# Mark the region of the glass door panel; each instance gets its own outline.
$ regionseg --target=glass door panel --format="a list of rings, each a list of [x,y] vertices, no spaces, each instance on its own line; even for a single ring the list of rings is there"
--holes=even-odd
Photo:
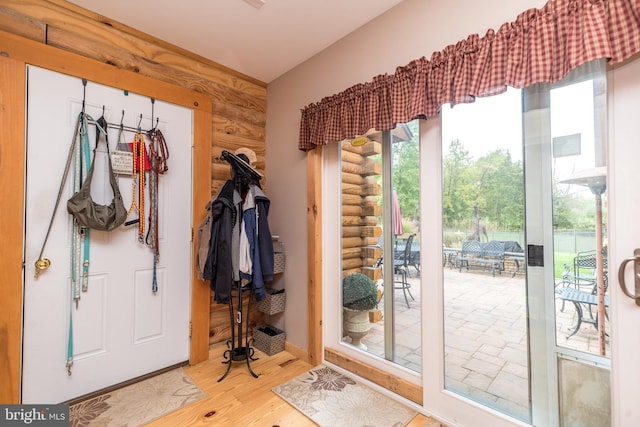
[[[341,141],[342,231],[342,266],[343,342],[417,372],[421,371],[420,250],[420,234],[419,201],[420,195],[418,125],[416,121],[401,125],[389,132],[371,131],[357,139]],[[363,297],[355,294],[366,288],[373,289],[374,296]]]
[[[594,62],[580,68],[549,90],[549,102],[551,153],[553,224],[553,266],[554,276],[556,349],[559,397],[559,416],[561,425],[601,426],[611,424],[610,375],[610,342],[607,240],[607,191],[606,82],[603,62]],[[588,414],[580,408],[589,407]]]
[[[444,302],[445,388],[523,421],[530,421],[530,410],[526,281],[524,259],[524,191],[522,149],[521,94],[520,90],[510,89],[505,93],[494,97],[478,99],[475,103],[442,108],[443,196],[443,250],[442,257]]]
[[[598,100],[594,93],[601,81],[588,80],[552,89],[550,95],[553,182],[554,260],[557,300],[557,345],[587,353],[604,356],[608,354],[609,323],[603,306],[601,336],[598,332],[598,305],[578,301],[596,301],[599,286],[604,296],[608,290],[608,269],[606,253],[606,162],[604,137],[599,133],[604,129],[602,123],[604,117],[597,118],[594,101]],[[608,304],[608,296],[604,301]]]
[[[528,302],[529,306],[532,407],[534,424],[597,426],[611,425],[609,366],[609,343],[606,244],[606,96],[604,63],[594,62],[578,68],[559,83],[534,85],[524,90],[525,163],[528,255]]]
[[[446,389],[533,425],[566,425],[595,426],[610,425],[609,351],[606,169],[605,82],[602,64],[592,63],[578,69],[559,83],[534,85],[521,91],[510,88],[505,94],[442,110],[443,213],[444,371]]]

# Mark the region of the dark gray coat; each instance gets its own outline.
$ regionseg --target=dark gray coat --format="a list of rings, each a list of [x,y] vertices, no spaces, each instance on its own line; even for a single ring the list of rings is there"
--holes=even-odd
[[[211,288],[215,294],[216,303],[228,303],[234,280],[234,268],[232,244],[232,238],[234,226],[240,219],[233,201],[235,186],[233,181],[229,180],[225,183],[211,207],[211,215],[212,221],[210,246],[204,269],[204,278],[211,281]]]

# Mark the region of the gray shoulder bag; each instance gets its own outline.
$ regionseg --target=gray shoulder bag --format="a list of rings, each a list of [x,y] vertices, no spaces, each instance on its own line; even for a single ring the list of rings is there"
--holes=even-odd
[[[106,129],[107,123],[103,116],[96,122],[96,143],[90,168],[80,190],[71,197],[67,202],[67,211],[72,215],[79,224],[87,228],[102,231],[110,231],[121,225],[125,220],[127,216],[127,212],[122,199],[112,166]],[[109,178],[111,187],[114,195],[113,199],[109,205],[101,205],[94,202],[90,193],[91,184],[95,161],[96,150],[99,142],[101,133],[104,133],[107,147],[107,154],[109,165]],[[86,133],[81,137],[88,138]]]

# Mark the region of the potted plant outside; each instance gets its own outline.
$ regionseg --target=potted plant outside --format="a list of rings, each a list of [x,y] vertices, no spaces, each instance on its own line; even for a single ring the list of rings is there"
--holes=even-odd
[[[353,273],[346,276],[342,282],[343,325],[344,330],[351,339],[351,344],[366,351],[367,348],[361,341],[368,333],[370,329],[370,324],[368,312],[376,306],[378,301],[378,295],[376,286],[372,279],[365,275],[360,273]]]

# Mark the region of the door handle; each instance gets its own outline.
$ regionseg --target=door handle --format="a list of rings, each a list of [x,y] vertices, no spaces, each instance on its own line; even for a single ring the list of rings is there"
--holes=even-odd
[[[618,279],[620,287],[624,294],[630,298],[635,300],[636,304],[640,306],[640,249],[634,249],[634,257],[625,259],[620,265],[618,272]],[[624,279],[626,266],[629,262],[633,262],[634,270],[635,294],[631,294],[628,289]]]

